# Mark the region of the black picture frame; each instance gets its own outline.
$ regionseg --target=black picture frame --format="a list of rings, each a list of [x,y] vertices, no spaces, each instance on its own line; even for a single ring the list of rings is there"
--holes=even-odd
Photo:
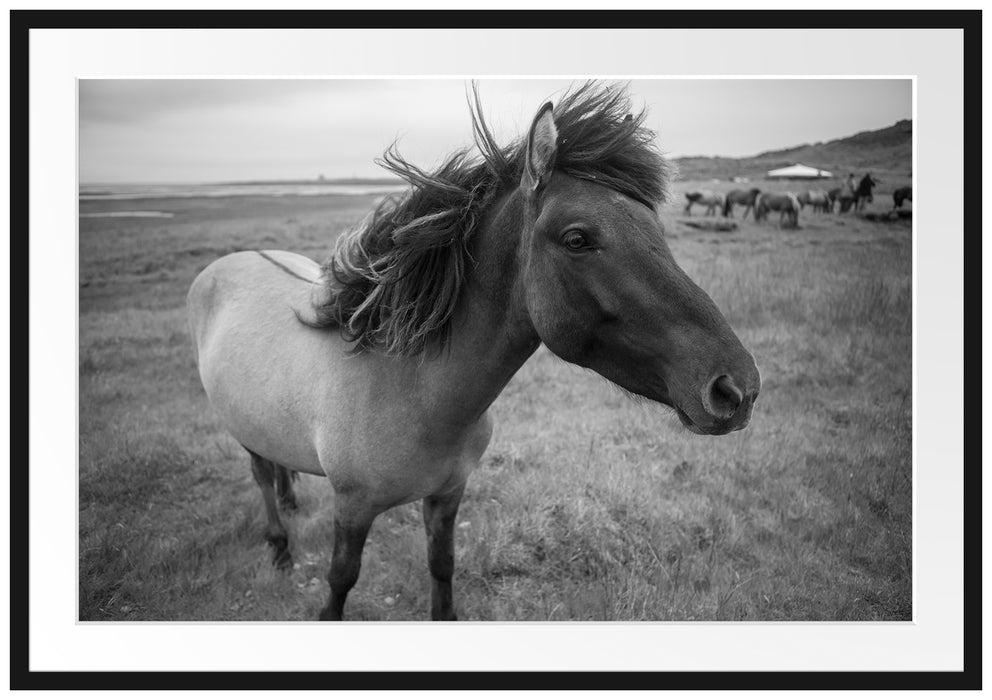
[[[269,672],[265,673],[199,672],[43,672],[30,670],[28,604],[29,596],[28,469],[11,467],[10,471],[11,521],[10,679],[13,690],[82,689],[120,690],[137,689],[182,690],[218,688],[241,690],[292,689],[470,689],[513,690],[553,687],[564,690],[630,689],[827,689],[969,690],[981,688],[982,552],[981,511],[982,469],[964,469],[964,621],[965,652],[962,672],[599,672]],[[107,11],[10,11],[10,183],[11,276],[11,353],[11,452],[30,467],[27,408],[31,400],[28,379],[30,323],[27,295],[29,236],[13,233],[30,231],[28,177],[30,162],[28,130],[30,30],[61,27],[204,28],[399,27],[410,29],[439,27],[559,28],[565,19],[559,11],[423,10],[383,11]],[[978,11],[753,11],[621,11],[579,10],[566,13],[570,27],[756,28],[782,26],[801,28],[954,28],[963,30],[964,109],[963,138],[966,143],[982,142],[982,13]],[[969,377],[981,376],[981,293],[973,290],[981,283],[982,214],[981,151],[977,147],[964,149],[965,230],[975,232],[964,239],[964,367]],[[965,410],[964,443],[967,454],[981,454],[981,411],[972,405]]]

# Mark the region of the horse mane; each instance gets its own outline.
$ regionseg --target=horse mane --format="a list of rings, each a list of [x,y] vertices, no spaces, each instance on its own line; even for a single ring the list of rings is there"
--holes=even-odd
[[[392,355],[417,355],[433,344],[444,347],[450,335],[450,323],[472,261],[468,246],[487,210],[501,193],[519,184],[526,155],[526,135],[503,147],[498,144],[483,117],[477,85],[473,84],[469,102],[476,154],[469,147],[450,154],[432,173],[404,160],[393,143],[376,162],[411,185],[403,194],[384,198],[360,223],[340,236],[329,259],[321,267],[322,300],[313,304],[317,320],[305,322],[316,328],[339,328],[348,342],[358,341],[355,351],[373,348]],[[620,192],[654,209],[666,199],[671,167],[654,145],[655,133],[643,126],[645,110],[632,115],[625,87],[589,82],[564,93],[552,112],[558,132],[555,169],[573,177],[593,181]]]

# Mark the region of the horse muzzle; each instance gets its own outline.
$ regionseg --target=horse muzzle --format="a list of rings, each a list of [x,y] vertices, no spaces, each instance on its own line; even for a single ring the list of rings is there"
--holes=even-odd
[[[749,423],[754,403],[757,397],[760,383],[755,370],[755,380],[750,382],[735,380],[730,374],[720,374],[713,377],[705,384],[701,392],[698,409],[691,414],[676,404],[675,408],[678,416],[683,425],[692,432],[701,435],[722,435],[745,428]]]

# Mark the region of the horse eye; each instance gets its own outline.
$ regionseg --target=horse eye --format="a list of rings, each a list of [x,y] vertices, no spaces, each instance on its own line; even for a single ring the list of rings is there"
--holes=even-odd
[[[562,242],[569,250],[580,250],[589,246],[584,235],[580,232],[576,230],[569,230],[563,237]]]

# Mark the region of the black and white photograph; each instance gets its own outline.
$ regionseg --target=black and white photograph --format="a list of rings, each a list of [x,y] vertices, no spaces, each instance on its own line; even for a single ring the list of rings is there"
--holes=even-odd
[[[12,315],[12,336],[23,337],[27,411],[12,410],[12,436],[30,448],[24,468],[12,468],[11,624],[12,687],[196,689],[215,676],[231,689],[530,689],[538,672],[560,690],[629,687],[684,689],[856,688],[871,678],[892,688],[971,687],[980,680],[980,649],[967,641],[981,603],[981,469],[966,469],[965,444],[980,441],[980,410],[966,408],[964,378],[977,377],[981,300],[962,291],[981,275],[980,12],[583,11],[394,11],[259,11],[11,13],[11,290],[28,290]]]
[[[79,81],[80,350],[80,620],[88,620],[875,620],[912,620],[912,81],[906,79],[638,80],[163,80]]]

